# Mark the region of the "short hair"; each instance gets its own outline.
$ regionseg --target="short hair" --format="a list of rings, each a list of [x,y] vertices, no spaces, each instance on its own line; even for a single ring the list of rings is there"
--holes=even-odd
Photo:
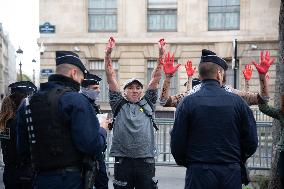
[[[70,64],[64,63],[66,64],[61,64],[56,66],[56,74],[60,74],[63,75],[68,76],[70,70],[72,69],[76,69],[78,73],[78,74],[83,75],[84,75],[82,71],[76,66]]]
[[[200,63],[198,68],[199,72],[199,74],[202,78],[203,79],[214,79],[216,76],[217,71],[219,70],[223,70],[224,73],[224,69],[220,66],[214,63],[210,62],[203,62],[201,63]]]

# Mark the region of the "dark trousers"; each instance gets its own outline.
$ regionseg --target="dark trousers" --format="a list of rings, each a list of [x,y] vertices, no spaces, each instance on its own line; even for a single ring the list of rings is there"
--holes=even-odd
[[[106,169],[106,164],[103,158],[103,157],[99,159],[98,160],[99,168],[98,173],[95,179],[95,188],[98,189],[108,189],[108,179],[109,181]]]
[[[278,171],[280,178],[283,189],[284,187],[284,151],[281,151],[279,155],[278,166]]]
[[[62,170],[64,171],[54,171],[37,173],[35,179],[35,185],[34,189],[83,189],[83,182],[81,176],[81,172],[79,171],[66,171]]]
[[[238,164],[228,164],[224,165],[208,164],[202,164],[200,163],[196,164],[192,163],[194,164],[190,164],[187,168],[186,174],[185,189],[241,189],[242,187],[241,180],[241,176],[240,165]]]
[[[115,158],[114,171],[114,179],[113,183],[114,189],[134,189],[132,188],[139,189],[157,189],[157,182],[158,182],[155,177],[155,167],[154,158]]]
[[[32,189],[33,180],[32,175],[30,171],[30,169],[20,168],[11,167],[5,166],[4,169],[3,176],[3,180],[5,187],[5,189]]]

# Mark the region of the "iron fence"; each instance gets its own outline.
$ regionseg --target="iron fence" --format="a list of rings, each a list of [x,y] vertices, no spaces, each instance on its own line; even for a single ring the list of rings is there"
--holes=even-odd
[[[248,168],[254,170],[266,170],[270,169],[271,165],[272,151],[272,121],[273,119],[265,115],[255,108],[252,108],[255,117],[257,122],[257,128],[258,138],[259,142],[257,150],[253,156],[248,160]],[[175,166],[176,164],[172,155],[170,151],[170,131],[173,125],[174,119],[156,118],[155,121],[159,129],[155,134],[156,147],[157,151],[156,161],[156,165]],[[107,140],[108,146],[106,153],[106,161],[109,167],[111,167],[114,161],[113,157],[109,157],[109,153],[111,145],[112,133],[113,132],[109,132]]]

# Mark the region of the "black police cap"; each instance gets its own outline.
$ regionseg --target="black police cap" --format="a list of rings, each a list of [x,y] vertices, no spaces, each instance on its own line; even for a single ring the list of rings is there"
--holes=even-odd
[[[99,83],[102,79],[96,75],[89,73],[87,73],[85,78],[82,82],[82,84],[81,82],[82,87],[88,87],[90,85],[99,85]]]
[[[11,90],[11,94],[12,93],[18,92],[27,94],[37,91],[37,88],[32,82],[28,81],[20,81],[18,82],[12,83],[8,86]]]
[[[84,74],[85,76],[88,72],[84,65],[77,54],[73,52],[69,51],[56,51],[56,66],[62,64],[71,64],[78,67]]]
[[[216,53],[213,52],[209,50],[205,49],[203,49],[202,52],[202,54],[200,63],[211,62],[217,64],[223,68],[225,70],[229,69],[228,68],[228,66],[225,60],[217,56]]]

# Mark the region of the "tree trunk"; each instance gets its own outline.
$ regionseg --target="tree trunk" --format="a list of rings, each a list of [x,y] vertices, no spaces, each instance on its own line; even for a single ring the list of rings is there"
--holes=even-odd
[[[281,0],[279,19],[279,60],[276,65],[276,75],[275,96],[274,100],[275,99],[274,103],[275,107],[279,108],[280,106],[280,96],[284,91],[284,0]],[[272,136],[273,134],[273,144],[271,172],[271,178],[268,189],[282,189],[279,177],[277,174],[277,165],[278,161],[279,153],[275,148],[280,137],[281,125],[280,127],[279,121],[274,120],[273,129]]]

